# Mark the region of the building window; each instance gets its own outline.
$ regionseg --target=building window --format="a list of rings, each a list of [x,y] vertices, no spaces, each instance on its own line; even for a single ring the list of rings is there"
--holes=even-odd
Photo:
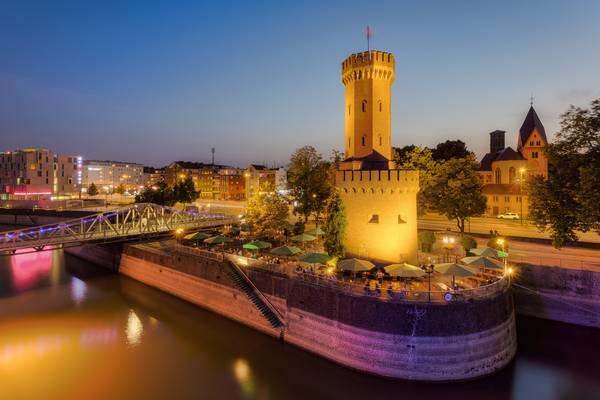
[[[501,169],[499,168],[498,167],[495,171],[495,182],[496,184],[500,184],[501,182]]]
[[[370,215],[368,223],[374,224],[378,224],[379,222],[379,215],[377,214],[374,214]]]
[[[351,106],[349,103],[348,108],[348,115],[351,115]]]
[[[533,146],[534,144],[533,140],[531,141],[530,142],[530,146]]]
[[[383,102],[379,101],[379,112],[382,112],[382,103]]]
[[[510,202],[510,196],[505,196],[504,199],[505,202]]]
[[[362,112],[366,112],[367,102],[368,101],[364,100],[362,102]]]
[[[541,141],[537,140],[539,141],[536,141],[536,145],[539,146],[541,145]]]
[[[379,140],[379,146],[382,146],[382,137],[380,134],[378,138]]]
[[[407,223],[402,217],[401,215],[398,215],[398,224],[403,224]]]
[[[538,157],[538,152],[532,152],[531,154],[531,158],[533,159],[537,159]]]
[[[366,145],[366,135],[363,135],[361,139],[361,143],[363,147],[364,146]]]
[[[515,183],[516,177],[516,171],[514,167],[510,167],[509,170],[509,183],[511,184]]]
[[[493,199],[493,202],[498,202],[499,199],[498,196],[494,195],[492,199]]]

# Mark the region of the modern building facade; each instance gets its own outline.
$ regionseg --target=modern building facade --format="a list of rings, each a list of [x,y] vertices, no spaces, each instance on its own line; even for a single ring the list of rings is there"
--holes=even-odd
[[[49,149],[23,149],[0,153],[0,197],[5,200],[34,200],[54,198],[70,198],[79,196],[82,182],[82,158],[78,156],[54,154]]]
[[[528,215],[528,197],[526,191],[527,178],[533,176],[540,175],[547,179],[548,173],[548,161],[542,149],[547,142],[545,130],[533,106],[531,106],[518,133],[517,150],[505,146],[505,131],[497,130],[490,133],[490,152],[483,157],[480,164],[480,178],[484,184],[483,193],[487,199],[487,207],[486,214],[491,215],[497,215],[502,213],[511,212],[524,216]]]
[[[124,162],[104,160],[85,160],[83,169],[84,173],[83,184],[86,189],[93,183],[101,192],[103,189],[112,192],[121,187],[130,192],[137,192],[144,186],[144,167],[140,164]]]
[[[283,167],[269,168],[263,165],[251,164],[246,170],[244,174],[245,180],[246,199],[250,199],[266,187],[272,187],[277,191],[281,193],[287,193],[287,172]]]
[[[346,207],[347,225],[345,244],[348,256],[370,259],[381,262],[392,263],[405,261],[413,263],[417,262],[417,207],[416,196],[419,189],[418,171],[396,169],[392,159],[391,136],[391,89],[395,76],[395,60],[391,53],[376,51],[369,51],[352,55],[342,62],[342,82],[345,88],[345,160],[340,163],[336,176],[336,186]]]
[[[192,179],[196,190],[200,192],[200,199],[207,200],[243,200],[245,197],[245,186],[243,170],[236,168],[222,165],[183,161],[175,161],[165,168],[164,175],[165,182],[171,186],[175,185],[179,180],[186,179],[189,175]]]

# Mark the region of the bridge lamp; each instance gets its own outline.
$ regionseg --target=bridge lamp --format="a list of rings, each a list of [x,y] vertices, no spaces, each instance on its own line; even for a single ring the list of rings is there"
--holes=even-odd
[[[180,243],[181,237],[184,233],[184,229],[182,227],[178,227],[174,232],[178,243],[179,241]]]

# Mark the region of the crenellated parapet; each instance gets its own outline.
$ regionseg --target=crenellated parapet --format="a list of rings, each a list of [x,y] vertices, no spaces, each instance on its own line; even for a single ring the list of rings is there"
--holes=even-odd
[[[391,195],[398,194],[415,193],[419,191],[419,172],[414,170],[392,169],[394,170],[338,170],[336,176],[336,186],[341,192],[349,194]]]
[[[370,51],[353,54],[342,62],[342,81],[345,86],[354,81],[368,79],[388,80],[393,82],[394,78],[395,62],[393,54],[388,52],[376,51]]]

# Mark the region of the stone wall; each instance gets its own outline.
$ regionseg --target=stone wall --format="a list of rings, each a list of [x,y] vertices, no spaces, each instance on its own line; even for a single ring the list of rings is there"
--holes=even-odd
[[[517,267],[518,272],[513,287],[517,312],[521,314],[535,317],[593,327],[600,328],[600,272],[534,265],[521,263]]]
[[[443,381],[470,379],[495,372],[511,360],[516,350],[516,334],[512,298],[508,291],[490,300],[451,304],[389,303],[372,297],[356,296],[329,288],[321,287],[281,274],[253,269],[248,273],[255,284],[279,310],[284,317],[286,326],[284,340],[345,366],[372,374],[401,379]],[[136,245],[126,247],[120,263],[120,272],[126,275],[274,336],[279,336],[279,331],[272,328],[244,294],[237,290],[224,272],[226,264],[194,256],[171,253],[151,249],[147,246]]]

